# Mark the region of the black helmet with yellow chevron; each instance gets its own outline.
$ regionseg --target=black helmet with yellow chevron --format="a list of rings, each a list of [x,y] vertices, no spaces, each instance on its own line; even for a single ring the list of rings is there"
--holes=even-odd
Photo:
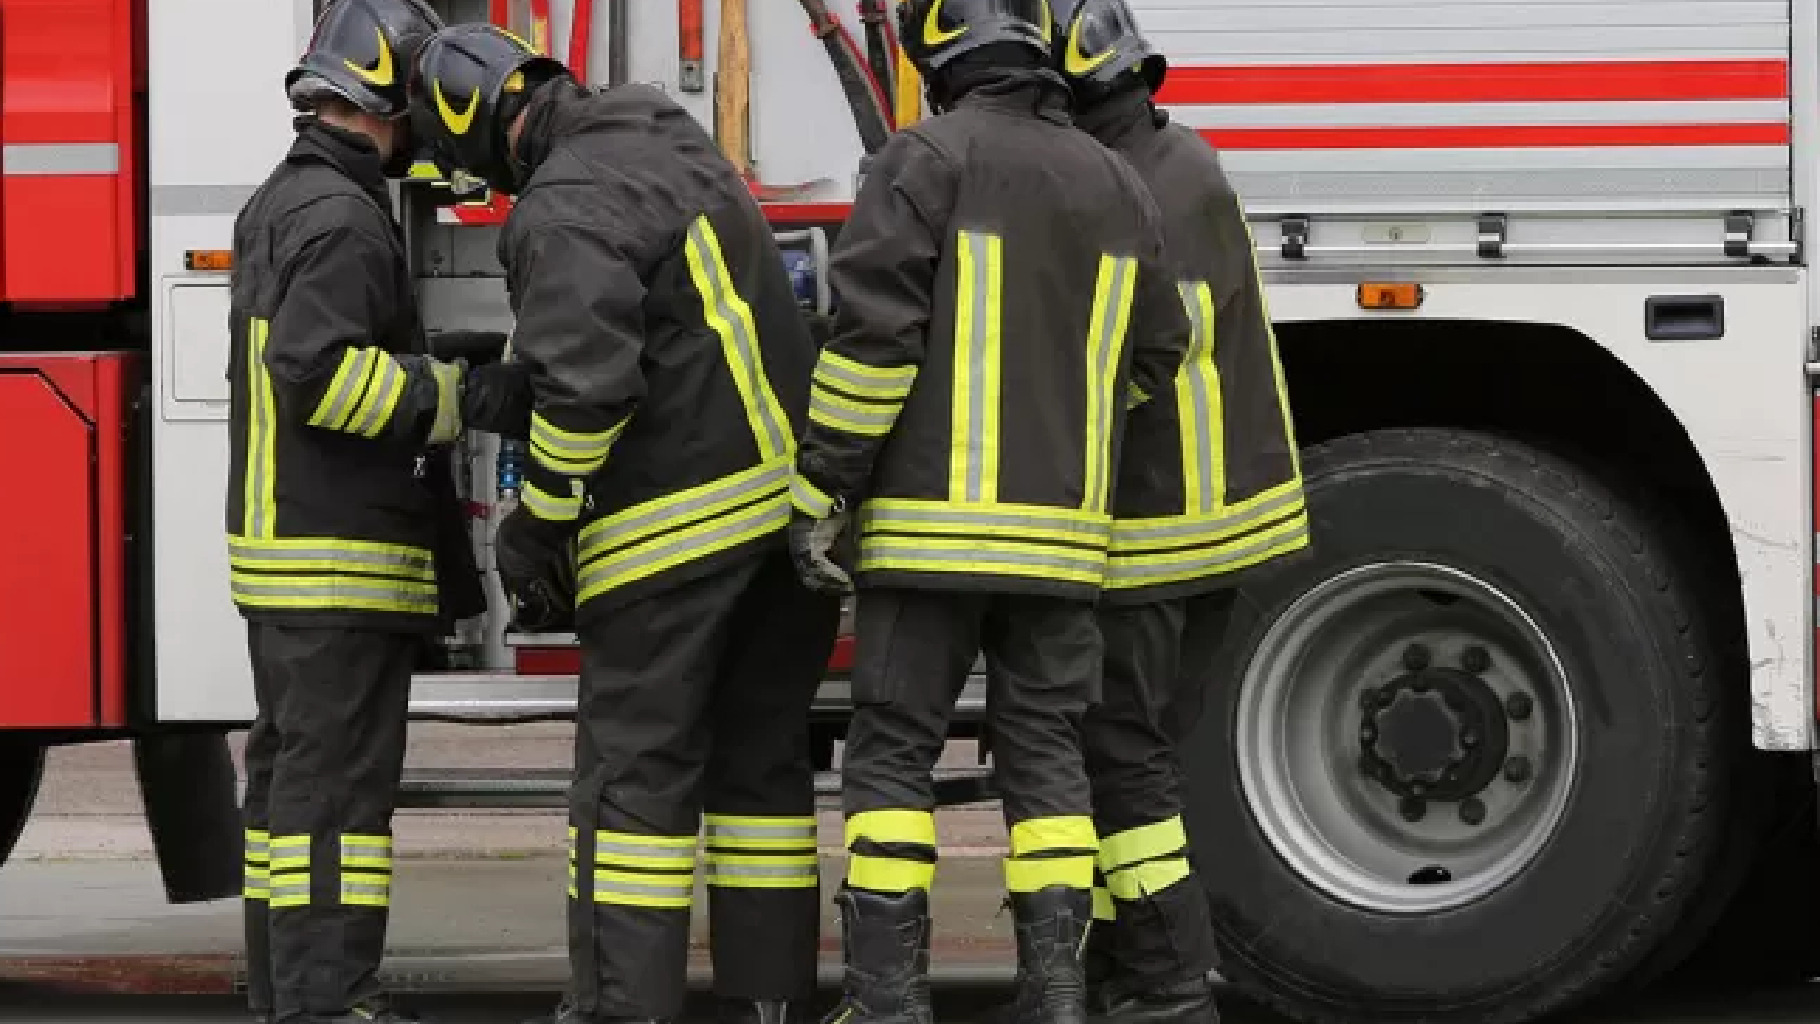
[[[1089,102],[1115,88],[1129,72],[1139,74],[1152,93],[1159,92],[1167,72],[1167,60],[1146,41],[1126,0],[1051,0],[1054,8],[1054,39],[1055,65],[1081,100]]]
[[[1045,60],[1049,58],[1052,26],[1049,0],[903,0],[898,9],[900,37],[905,53],[923,75],[929,76],[963,55],[994,43],[1013,43],[1029,47]]]
[[[507,143],[507,129],[537,85],[568,72],[562,63],[537,52],[527,42],[496,26],[482,22],[450,26],[431,37],[421,50],[411,88],[412,125],[418,139],[428,143],[439,163],[484,179],[495,191],[516,192],[521,175]]]
[[[335,0],[318,18],[306,53],[285,78],[286,91],[296,109],[309,110],[324,96],[335,96],[375,116],[390,118],[404,114],[408,106],[407,82],[421,47],[430,36],[443,27],[443,22],[424,0]]]

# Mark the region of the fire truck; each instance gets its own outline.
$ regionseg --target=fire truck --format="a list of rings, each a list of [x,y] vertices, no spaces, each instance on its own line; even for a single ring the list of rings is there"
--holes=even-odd
[[[1807,211],[1817,199],[1820,13],[1788,0],[1138,0],[1137,15],[1174,65],[1161,103],[1220,149],[1251,217],[1306,474],[1314,544],[1307,555],[1246,579],[1214,665],[1218,682],[1184,752],[1189,826],[1234,986],[1301,1021],[1519,1022],[1653,983],[1811,975],[1815,890],[1815,423],[1820,357]],[[227,896],[234,883],[233,774],[222,737],[255,711],[241,626],[230,600],[221,513],[228,446],[228,257],[232,219],[287,146],[291,122],[279,81],[306,41],[316,6],[304,0],[0,0],[0,432],[16,484],[0,527],[0,861],[27,818],[49,746],[131,738],[172,898]],[[918,117],[916,90],[867,4],[832,3],[838,29],[781,0],[753,1],[743,28],[712,1],[448,0],[445,18],[502,22],[598,83],[652,82],[673,95],[747,158],[811,317],[838,304],[824,275],[866,152],[855,92],[881,95],[895,127]],[[414,684],[414,716],[484,726],[573,713],[574,637],[520,635],[496,612],[444,636]],[[510,330],[493,240],[506,205],[431,170],[398,190],[429,330]],[[407,780],[405,801],[421,805],[555,803],[563,769],[511,776],[478,764],[457,774]],[[475,434],[458,451],[480,563],[515,487],[513,444]],[[841,648],[813,713],[826,757],[846,712]],[[951,800],[987,797],[976,772],[944,780]],[[980,716],[983,688],[962,697],[961,728]]]

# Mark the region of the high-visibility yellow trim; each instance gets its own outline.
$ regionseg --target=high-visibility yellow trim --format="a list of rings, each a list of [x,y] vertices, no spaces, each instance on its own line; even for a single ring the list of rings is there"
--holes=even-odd
[[[757,328],[749,305],[739,293],[724,259],[719,239],[706,214],[701,216],[690,226],[684,248],[693,283],[702,299],[705,320],[721,339],[723,355],[739,393],[762,460],[768,461],[794,454],[794,434],[764,371]]]
[[[391,879],[390,872],[352,871],[342,871],[339,892],[341,905],[348,906],[383,907],[389,906]]]
[[[793,508],[814,519],[824,519],[831,515],[833,510],[833,499],[807,479],[793,473],[789,482],[789,491]]]
[[[435,614],[438,608],[436,584],[327,573],[304,575],[257,574],[232,570],[230,574],[231,597],[241,608],[366,610],[407,614]]]
[[[273,909],[304,907],[311,904],[311,838],[308,834],[271,837],[268,882],[268,903]]]
[[[269,835],[267,831],[248,828],[244,830],[244,847],[243,898],[251,900],[265,900],[269,898],[269,871],[270,849]]]
[[[1087,890],[1093,886],[1093,856],[1067,857],[1010,857],[1004,861],[1007,889],[1014,893],[1030,893],[1054,886],[1059,886]]]
[[[813,852],[805,854],[742,855],[709,850],[704,857],[706,868],[705,884],[723,888],[765,889],[818,888],[820,881],[818,856]]]
[[[307,422],[311,426],[342,431],[350,417],[358,399],[366,387],[373,371],[376,355],[382,354],[378,348],[365,347],[346,349],[330,383]]]
[[[587,432],[566,430],[555,425],[540,412],[535,412],[531,418],[530,452],[535,462],[552,473],[578,477],[591,475],[603,467],[617,440],[630,422],[630,415],[605,430]]]
[[[578,519],[582,510],[583,498],[580,487],[576,485],[570,495],[555,495],[545,491],[529,478],[523,481],[520,495],[522,501],[528,510],[539,519],[555,522],[572,522]],[[579,481],[570,480],[564,481],[579,485]]]
[[[1106,887],[1096,885],[1092,891],[1092,900],[1093,916],[1096,921],[1103,921],[1110,922],[1116,920],[1116,905],[1109,891]]]
[[[667,871],[692,872],[695,866],[697,838],[693,836],[663,836],[626,833],[602,830],[595,833],[595,862],[600,866]]]
[[[1000,364],[1002,281],[1002,239],[990,234],[963,231],[958,234],[953,386],[951,412],[949,499],[960,502],[990,504],[997,501],[1000,438]]]
[[[243,487],[243,533],[249,537],[271,537],[276,529],[275,476],[276,396],[264,358],[271,325],[264,318],[252,318],[249,325],[246,363],[247,415],[247,437]]]
[[[1211,286],[1205,282],[1184,282],[1178,285],[1193,328],[1191,343],[1174,382],[1178,407],[1187,514],[1208,514],[1223,506],[1225,497],[1224,428],[1221,382],[1215,359],[1216,312]]]
[[[849,859],[846,881],[849,886],[880,893],[901,894],[916,890],[928,891],[933,887],[935,864],[895,858],[853,855]]]
[[[767,817],[751,816],[732,816],[708,814],[704,816],[704,842],[710,849],[777,850],[809,850],[812,858],[818,839],[817,821],[814,817],[790,816]]]
[[[1130,865],[1179,853],[1187,847],[1187,838],[1180,816],[1173,816],[1167,819],[1108,835],[1100,838],[1098,859],[1101,869],[1109,872]]]
[[[988,575],[1063,581],[1095,586],[1102,584],[1107,566],[1104,549],[1083,549],[1017,541],[986,541],[969,538],[923,537],[900,539],[884,535],[861,536],[860,571],[899,571]]]
[[[412,546],[356,541],[329,537],[253,538],[229,536],[228,540],[230,565],[233,569],[253,572],[330,573],[355,573],[432,584],[435,579],[433,555],[430,551]]]
[[[1086,390],[1086,428],[1084,492],[1081,508],[1091,512],[1106,512],[1113,474],[1112,453],[1115,436],[1115,389],[1134,295],[1137,266],[1135,259],[1102,255],[1093,301],[1087,357]]]
[[[863,401],[822,386],[811,386],[809,421],[830,429],[865,436],[881,436],[890,432],[902,408],[902,399],[883,402]]]
[[[396,408],[406,389],[408,375],[401,364],[390,353],[374,350],[372,369],[363,393],[342,427],[337,429],[371,438],[379,436],[390,424]]]
[[[430,359],[427,364],[436,386],[437,394],[437,404],[427,438],[427,443],[432,446],[446,445],[454,441],[462,432],[461,403],[460,397],[462,369],[459,365]],[[399,391],[402,396],[403,390],[402,383]]]
[[[1132,901],[1157,894],[1190,877],[1191,871],[1188,861],[1183,858],[1172,858],[1166,860],[1150,861],[1107,873],[1107,887],[1114,899]]]
[[[362,868],[375,868],[389,871],[392,865],[392,838],[388,835],[343,834],[340,838],[340,862],[343,869]]]
[[[596,903],[660,909],[688,909],[692,903],[695,885],[692,875],[676,875],[606,870],[597,867],[593,873],[593,896]]]
[[[1224,541],[1162,550],[1117,552],[1108,562],[1106,587],[1113,590],[1195,580],[1214,575],[1235,572],[1307,547],[1310,541],[1309,522],[1305,511],[1298,509],[1292,516],[1263,529]]]
[[[869,500],[861,509],[861,534],[875,532],[899,537],[952,536],[982,536],[1035,543],[1051,542],[1092,548],[1106,545],[1111,531],[1111,518],[1104,513],[1026,504],[969,505],[936,500],[881,498]]]
[[[863,839],[878,844],[912,844],[930,847],[937,846],[936,828],[933,814],[926,811],[902,809],[889,809],[861,812],[850,816],[845,823],[845,844],[850,850],[855,843]]]
[[[850,395],[881,402],[896,402],[904,400],[912,391],[919,369],[914,365],[879,367],[861,363],[824,347],[820,352],[812,377],[812,384],[831,388]]]
[[[1087,816],[1054,816],[1027,819],[1013,825],[1010,831],[1010,851],[1013,858],[1041,852],[1064,851],[1098,851],[1099,844],[1092,818]]]

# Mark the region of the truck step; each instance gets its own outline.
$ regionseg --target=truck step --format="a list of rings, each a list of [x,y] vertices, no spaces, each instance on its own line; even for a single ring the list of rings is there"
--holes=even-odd
[[[407,776],[401,784],[398,806],[409,808],[561,808],[567,806],[568,773],[560,770],[521,770],[484,774],[460,771],[423,772]],[[937,803],[943,807],[996,800],[989,768],[936,771],[935,786]],[[841,791],[839,772],[818,772],[816,778],[816,794],[821,797],[837,797]]]

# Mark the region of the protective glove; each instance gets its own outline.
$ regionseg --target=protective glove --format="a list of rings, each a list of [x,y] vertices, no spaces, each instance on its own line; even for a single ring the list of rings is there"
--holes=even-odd
[[[466,429],[486,431],[508,437],[523,438],[528,436],[534,399],[528,367],[519,363],[495,363],[470,368],[463,378],[460,401],[461,419]]]
[[[540,519],[521,503],[499,524],[494,543],[495,562],[504,588],[514,607],[514,630],[530,633],[560,631],[572,624],[576,592],[574,524]]]
[[[853,592],[853,585],[849,569],[840,564],[842,552],[837,550],[848,521],[847,513],[842,509],[838,509],[825,518],[817,519],[800,512],[795,512],[787,529],[787,543],[797,574],[806,588],[817,593],[843,596]]]
[[[432,355],[444,361],[463,360],[470,366],[481,366],[500,362],[509,337],[505,332],[457,330],[453,331],[443,331],[428,335],[429,348]]]

